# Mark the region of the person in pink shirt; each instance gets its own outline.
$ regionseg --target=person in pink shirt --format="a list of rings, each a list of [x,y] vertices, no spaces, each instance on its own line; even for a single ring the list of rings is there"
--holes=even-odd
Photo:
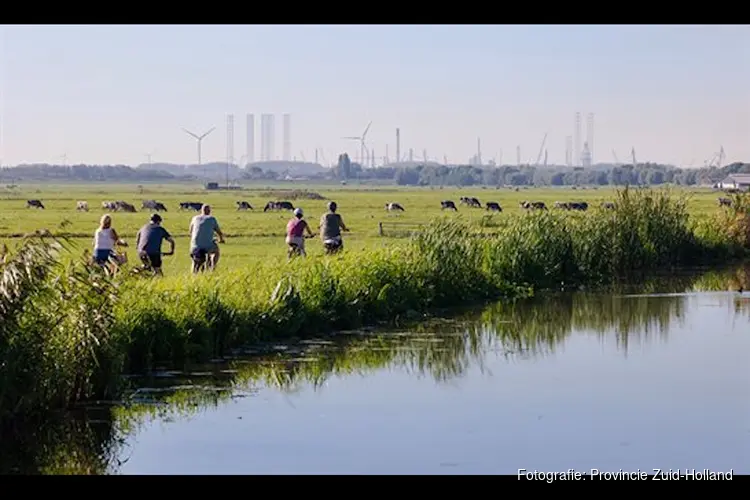
[[[294,217],[287,223],[287,231],[286,242],[289,248],[288,253],[289,258],[291,258],[295,252],[306,257],[304,232],[306,231],[310,237],[314,236],[308,224],[303,218],[304,214],[302,208],[296,208],[294,211]]]

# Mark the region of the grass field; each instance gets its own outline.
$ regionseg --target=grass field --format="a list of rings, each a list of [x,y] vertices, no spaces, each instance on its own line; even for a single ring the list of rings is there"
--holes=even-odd
[[[326,209],[326,200],[292,199],[283,191],[302,190],[318,193],[328,200],[335,200],[343,217],[351,232],[345,235],[346,249],[356,251],[389,245],[394,230],[428,222],[435,217],[443,215],[476,223],[489,214],[486,210],[459,205],[460,196],[475,196],[482,202],[495,201],[503,207],[503,213],[494,215],[493,219],[507,218],[525,212],[518,205],[522,200],[543,201],[551,208],[555,201],[584,201],[596,206],[615,197],[614,188],[498,188],[433,188],[369,187],[278,183],[274,185],[252,185],[241,191],[206,191],[201,186],[174,184],[136,186],[123,184],[55,185],[22,185],[12,190],[0,187],[0,243],[17,241],[24,234],[40,229],[56,230],[64,220],[70,223],[64,230],[71,235],[79,249],[91,248],[93,234],[103,213],[101,203],[106,200],[124,200],[136,206],[137,213],[114,213],[114,228],[133,245],[137,229],[148,221],[148,212],[141,210],[141,200],[154,199],[167,205],[163,224],[175,237],[177,244],[176,254],[165,259],[164,272],[171,275],[186,273],[190,265],[187,249],[189,220],[196,213],[178,211],[180,201],[206,202],[214,206],[214,212],[228,238],[222,249],[222,267],[241,265],[251,260],[283,259],[285,255],[284,233],[286,223],[291,216],[289,212],[263,212],[262,208],[269,200],[288,199],[303,209],[315,232],[319,217]],[[709,188],[675,188],[673,193],[690,195],[688,210],[692,216],[699,217],[713,214],[720,210],[716,200],[721,194]],[[310,256],[323,254],[319,239],[312,239],[306,244]],[[440,200],[453,200],[459,208],[457,213],[440,210]],[[387,202],[399,202],[406,210],[402,213],[389,213],[383,208]],[[26,207],[26,199],[40,199],[45,206],[45,211]],[[248,201],[254,209],[245,212],[235,210],[238,199]],[[90,212],[76,212],[77,200],[88,201]],[[384,225],[384,237],[378,233],[381,221]],[[133,263],[134,250],[131,246],[128,253]]]
[[[731,210],[717,208],[715,192],[695,192],[687,202],[681,192],[634,190],[448,190],[414,189],[370,190],[308,188],[338,202],[351,233],[347,237],[347,251],[333,258],[322,258],[320,244],[310,246],[311,258],[285,262],[283,232],[289,214],[235,211],[237,199],[249,200],[258,210],[268,200],[288,197],[260,191],[206,193],[177,186],[146,188],[116,186],[37,188],[28,186],[0,201],[0,225],[11,250],[0,264],[0,428],[22,415],[39,414],[90,397],[117,397],[121,389],[123,371],[138,372],[154,366],[222,356],[228,350],[257,340],[303,338],[322,332],[418,318],[432,310],[497,299],[526,297],[535,291],[604,284],[639,273],[664,272],[677,267],[720,263],[745,254],[750,245],[750,217],[746,200],[737,197]],[[74,257],[89,246],[101,212],[100,201],[121,199],[138,205],[141,199],[155,199],[168,205],[165,224],[178,238],[178,254],[167,260],[165,280],[122,273],[111,279]],[[174,210],[179,201],[208,202],[216,207],[216,216],[229,236],[218,272],[186,280],[188,264],[186,231],[191,214]],[[379,222],[427,223],[441,214],[439,201],[463,196],[501,203],[506,210],[489,221],[485,210],[464,208],[432,222],[411,239],[378,236]],[[602,201],[616,201],[616,210],[594,208],[583,214],[553,210],[526,214],[517,204],[523,199],[546,202],[583,200],[595,207]],[[20,238],[23,233],[45,228],[54,232],[64,220],[70,221],[65,231],[78,237],[78,248],[71,253],[59,252],[48,238]],[[147,212],[114,215],[115,228],[129,240],[148,218]],[[325,209],[326,200],[294,199],[314,221]],[[396,200],[407,209],[402,215],[387,214],[383,205]],[[48,208],[41,210],[24,208],[26,199],[40,199]],[[76,200],[86,200],[93,209],[87,213],[75,212]],[[492,237],[475,237],[478,230],[492,233]],[[58,266],[66,258],[70,266]]]

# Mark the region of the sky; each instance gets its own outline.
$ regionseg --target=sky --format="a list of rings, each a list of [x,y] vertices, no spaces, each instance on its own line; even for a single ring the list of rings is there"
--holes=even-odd
[[[477,138],[481,139],[482,159],[515,165],[518,145],[523,162],[535,162],[545,136],[549,163],[564,164],[566,136],[573,136],[575,112],[582,113],[582,142],[586,136],[586,115],[594,112],[594,162],[627,161],[633,147],[638,160],[699,167],[723,146],[728,162],[750,159],[750,26],[657,26],[357,25],[230,25],[22,26],[0,26],[0,161],[5,165],[28,163],[140,164],[150,155],[153,162],[197,163],[196,143],[182,128],[198,133],[217,127],[202,143],[202,162],[227,160],[227,114],[234,114],[234,160],[239,161],[246,153],[246,113],[255,113],[255,161],[260,157],[260,113],[276,114],[275,156],[282,155],[282,113],[291,113],[291,154],[299,160],[314,160],[316,147],[328,163],[345,150],[355,159],[359,157],[359,143],[342,137],[360,135],[370,121],[367,143],[378,158],[395,155],[395,129],[400,127],[402,156],[412,147],[418,160],[426,149],[428,159],[466,163],[477,151]]]

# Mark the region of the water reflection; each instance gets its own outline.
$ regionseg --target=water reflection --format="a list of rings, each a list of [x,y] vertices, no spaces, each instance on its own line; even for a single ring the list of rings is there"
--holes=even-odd
[[[653,340],[664,341],[671,326],[683,323],[689,310],[694,311],[693,292],[749,288],[750,265],[696,276],[658,277],[639,287],[624,284],[605,293],[571,293],[552,295],[513,304],[497,304],[478,311],[470,311],[451,319],[437,319],[400,331],[376,332],[346,332],[331,338],[307,341],[294,345],[260,345],[235,353],[236,357],[228,362],[187,368],[180,371],[163,371],[144,378],[134,378],[134,390],[125,405],[97,406],[78,415],[40,426],[34,433],[17,432],[13,438],[3,436],[0,458],[0,473],[63,473],[86,474],[118,473],[129,453],[124,441],[155,419],[168,420],[194,417],[230,400],[252,396],[260,387],[272,387],[289,394],[307,387],[320,388],[333,377],[361,375],[387,367],[396,367],[417,377],[429,377],[439,383],[446,383],[463,376],[473,367],[484,367],[488,356],[503,356],[513,361],[552,355],[573,335],[596,335],[604,340],[616,336],[618,351],[626,356],[633,344],[646,345]],[[750,297],[730,292],[711,295],[711,304],[729,310],[745,319],[750,318]],[[638,291],[648,294],[667,294],[658,296],[632,296]]]

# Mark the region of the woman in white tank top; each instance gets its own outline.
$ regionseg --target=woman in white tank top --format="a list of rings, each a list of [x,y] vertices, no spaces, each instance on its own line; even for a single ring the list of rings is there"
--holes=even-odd
[[[109,259],[114,253],[115,247],[119,242],[119,237],[115,230],[111,227],[112,221],[110,214],[106,214],[101,217],[100,226],[96,231],[94,237],[94,258],[97,263],[102,265],[107,263]]]

